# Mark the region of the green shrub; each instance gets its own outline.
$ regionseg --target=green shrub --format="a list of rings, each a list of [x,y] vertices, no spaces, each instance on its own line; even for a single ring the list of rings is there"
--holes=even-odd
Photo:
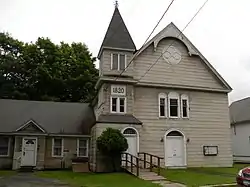
[[[116,171],[115,163],[118,158],[119,161],[121,157],[121,153],[127,150],[128,148],[128,144],[126,139],[120,131],[116,129],[111,128],[107,128],[106,130],[102,132],[101,136],[98,137],[97,142],[97,147],[100,152],[105,156],[109,157],[111,162],[112,162],[113,167],[113,171]]]

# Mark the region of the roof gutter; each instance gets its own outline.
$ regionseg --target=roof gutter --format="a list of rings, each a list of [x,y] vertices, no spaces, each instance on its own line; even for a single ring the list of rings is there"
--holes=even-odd
[[[27,133],[23,132],[25,133],[19,132],[0,132],[0,135],[9,135],[24,136],[42,136],[57,137],[80,137],[89,138],[92,136],[88,135],[72,134],[64,134],[48,133]]]

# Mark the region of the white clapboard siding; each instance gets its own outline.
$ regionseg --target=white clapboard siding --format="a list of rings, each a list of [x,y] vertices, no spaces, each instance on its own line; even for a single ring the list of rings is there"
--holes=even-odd
[[[222,85],[213,74],[206,66],[204,62],[197,56],[189,56],[186,48],[182,42],[172,39],[163,39],[159,44],[155,52],[152,44],[134,60],[134,79],[140,79],[143,75],[149,68],[151,65],[159,59],[157,63],[153,67],[146,75],[145,77],[141,79],[141,82],[166,83],[171,84],[195,86],[193,85],[202,87],[222,89],[223,87]],[[180,63],[176,65],[171,65],[166,62],[162,57],[160,57],[165,46],[172,45],[180,51],[182,55],[182,59]]]
[[[190,119],[159,119],[158,115],[158,93],[167,93],[174,90],[164,89],[160,89],[137,87],[135,90],[135,96],[134,115],[143,122],[140,138],[140,150],[164,157],[164,142],[160,142],[167,130],[171,128],[175,128],[181,130],[190,141],[187,144],[187,162],[188,166],[230,166],[232,163],[232,156],[231,145],[230,128],[228,108],[228,99],[227,94],[219,93],[209,93],[192,91],[188,92],[184,90],[189,96],[190,100]],[[219,152],[218,156],[210,157],[203,155],[203,145],[217,145],[219,148]],[[181,89],[178,93],[184,93]]]

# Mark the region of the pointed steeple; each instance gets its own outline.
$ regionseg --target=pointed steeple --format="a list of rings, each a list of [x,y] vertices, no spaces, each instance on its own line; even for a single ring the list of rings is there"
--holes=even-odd
[[[127,50],[136,50],[136,47],[128,30],[123,20],[118,8],[118,3],[115,4],[115,9],[111,20],[105,36],[102,44],[98,54],[98,58],[100,58],[101,53],[104,48],[117,48]]]

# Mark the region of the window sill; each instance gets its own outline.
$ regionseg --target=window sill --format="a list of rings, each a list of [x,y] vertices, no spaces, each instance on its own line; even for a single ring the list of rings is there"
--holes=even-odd
[[[126,112],[109,112],[112,114],[126,114]]]
[[[173,116],[169,117],[169,119],[182,119],[180,117],[176,117]]]
[[[6,158],[10,157],[10,155],[0,155],[0,158]]]
[[[63,158],[63,156],[58,156],[52,155],[53,158]]]
[[[167,119],[167,116],[159,116],[159,119]]]

